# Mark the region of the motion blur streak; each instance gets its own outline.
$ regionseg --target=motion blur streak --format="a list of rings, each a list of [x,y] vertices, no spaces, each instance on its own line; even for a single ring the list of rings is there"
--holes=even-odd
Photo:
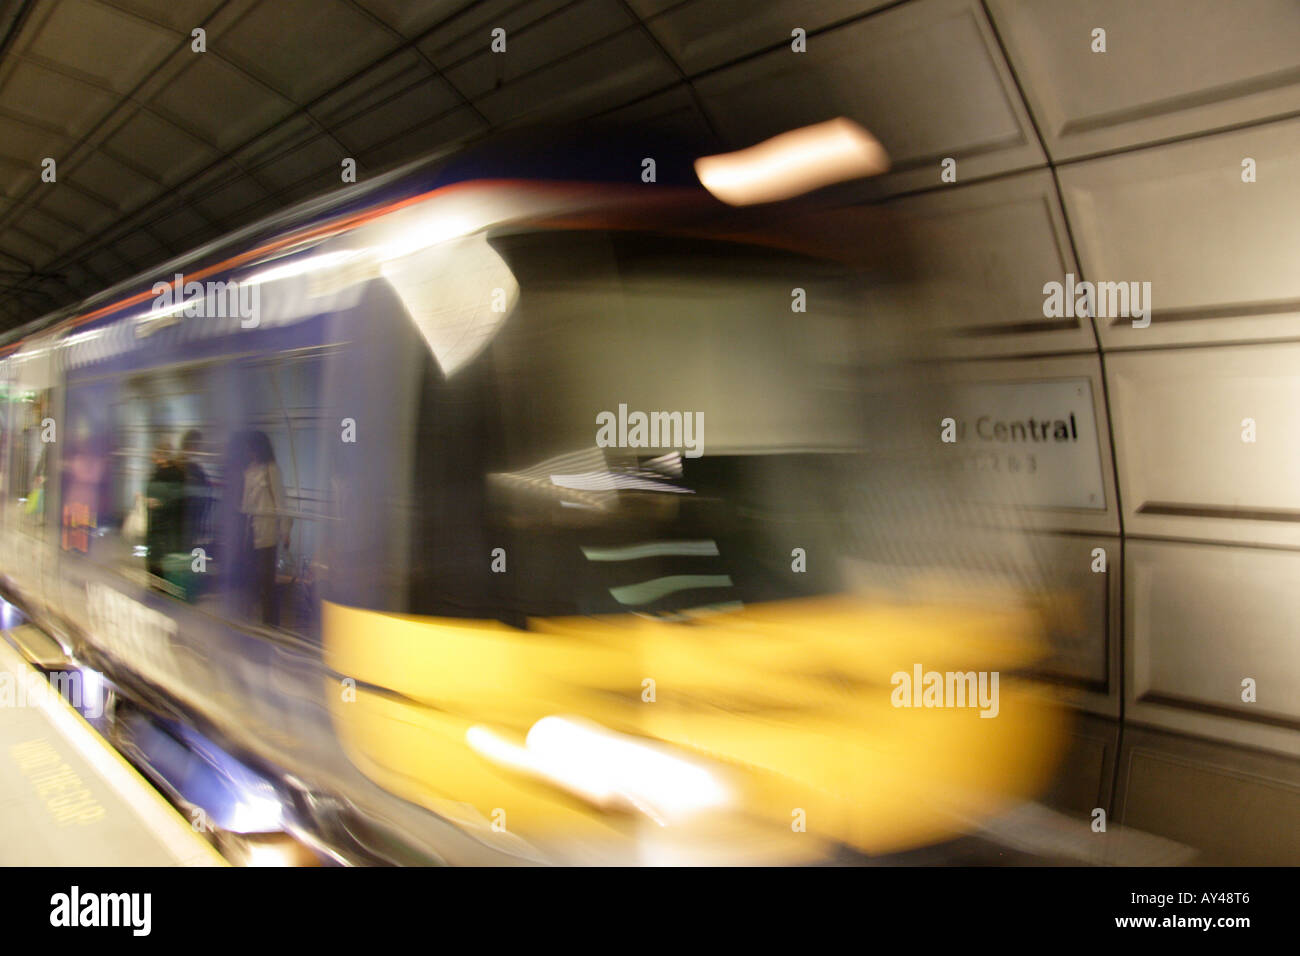
[[[138,294],[156,275],[23,338],[0,364],[0,569],[36,623],[72,637],[76,659],[103,671],[145,761],[185,768],[199,726],[210,767],[256,770],[255,799],[208,816],[226,830],[271,827],[307,834],[347,859],[472,862],[802,862],[849,854],[892,854],[954,840],[1041,793],[1066,740],[1064,710],[1039,675],[1055,653],[1038,608],[1047,604],[1033,541],[1016,514],[977,505],[987,474],[957,467],[936,426],[952,410],[947,370],[933,359],[925,312],[900,307],[906,272],[854,260],[866,244],[830,236],[816,206],[800,202],[798,229],[783,206],[730,210],[690,181],[693,156],[625,134],[594,137],[597,160],[581,159],[582,139],[564,140],[584,178],[601,169],[612,181],[568,177],[550,139],[434,159],[220,245],[157,271],[258,286],[259,322],[179,312],[154,322]],[[837,120],[701,166],[701,175],[728,201],[766,201],[886,167],[883,153],[864,131]],[[993,688],[982,710],[922,689],[895,694],[895,674],[947,674],[952,688]],[[890,232],[867,213],[854,213],[857,233],[890,244]],[[223,780],[191,773],[192,803]],[[659,156],[660,182],[640,182],[641,158]]]
[[[701,183],[715,196],[728,204],[738,206],[784,200],[835,183],[882,173],[889,169],[889,159],[882,145],[862,127],[843,117],[781,134],[745,150],[700,158],[695,165]]]
[[[634,809],[642,812],[661,825],[679,821],[704,808],[723,805],[727,802],[726,791],[708,771],[628,736],[611,732],[582,719],[547,717],[532,725],[522,749],[483,727],[472,727],[467,733],[467,741],[479,754],[518,771],[531,773],[577,795],[604,810]]]

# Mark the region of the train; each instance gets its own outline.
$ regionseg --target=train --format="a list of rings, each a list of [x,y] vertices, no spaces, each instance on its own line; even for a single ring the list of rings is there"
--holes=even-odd
[[[317,835],[342,828],[376,860],[462,863],[795,863],[890,856],[948,842],[1043,791],[1064,745],[1065,712],[1036,675],[1050,651],[1037,607],[1013,595],[887,585],[914,543],[961,534],[942,507],[948,477],[881,450],[938,441],[924,382],[906,384],[868,308],[873,279],[844,252],[775,226],[777,205],[733,210],[700,187],[688,153],[669,155],[660,139],[601,132],[491,141],[428,158],[277,214],[11,334],[0,344],[0,570],[6,598],[114,691],[120,711],[257,768],[267,785],[223,825],[248,831],[293,825]]]

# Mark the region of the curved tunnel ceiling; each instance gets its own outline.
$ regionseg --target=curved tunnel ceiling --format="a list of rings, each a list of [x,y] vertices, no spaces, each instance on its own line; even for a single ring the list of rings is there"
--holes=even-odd
[[[1048,0],[828,0],[814,4],[782,0],[487,0],[5,0],[0,12],[0,328],[21,324],[297,200],[335,188],[344,156],[356,159],[360,178],[465,138],[524,121],[616,114],[711,138],[722,148],[738,148],[787,129],[843,114],[860,122],[883,140],[895,163],[892,176],[864,187],[864,196],[935,188],[939,160],[954,157],[962,184],[1300,113],[1300,8],[1290,0],[1254,0],[1237,4],[1102,0],[1064,5]],[[1090,50],[1090,32],[1102,24],[1113,38],[1104,56]],[[45,158],[56,160],[58,189],[40,179]],[[506,30],[507,52],[490,52],[491,30]],[[795,27],[807,32],[807,53],[790,50]],[[195,52],[192,30],[205,30],[206,52]]]

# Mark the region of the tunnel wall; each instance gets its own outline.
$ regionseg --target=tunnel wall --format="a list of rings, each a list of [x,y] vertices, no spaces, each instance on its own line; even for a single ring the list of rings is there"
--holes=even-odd
[[[768,4],[748,29],[735,28],[734,4],[689,4],[650,22],[661,42],[695,77],[691,85],[638,104],[623,114],[687,128],[708,124],[733,146],[842,113],[876,133],[893,157],[892,172],[842,193],[850,204],[882,200],[910,222],[910,246],[925,277],[908,308],[950,331],[949,353],[971,383],[1040,383],[1085,379],[1091,392],[1105,506],[1035,508],[1031,532],[1051,539],[1056,583],[1079,591],[1081,623],[1056,676],[1079,690],[1074,752],[1051,800],[1070,809],[1107,808],[1119,821],[1196,845],[1207,862],[1293,863],[1300,849],[1300,463],[1300,8],[1290,0],[1233,3],[1107,0],[910,0],[904,3]],[[1150,282],[1150,323],[1136,328],[1131,316],[1045,316],[1044,283],[1074,281]],[[782,47],[741,60],[790,24],[808,29],[807,53]],[[1096,547],[1107,552],[1106,573],[1091,569]],[[944,158],[955,159],[955,182],[942,180]],[[1097,27],[1105,30],[1106,51],[1094,51]],[[1243,700],[1246,679],[1255,681],[1255,700]]]

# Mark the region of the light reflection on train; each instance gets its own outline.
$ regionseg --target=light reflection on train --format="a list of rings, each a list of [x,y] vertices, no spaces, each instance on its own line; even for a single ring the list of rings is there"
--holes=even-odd
[[[949,475],[932,461],[937,383],[907,371],[907,331],[867,309],[863,278],[844,264],[803,254],[730,218],[696,186],[645,183],[606,160],[613,182],[565,181],[555,170],[504,177],[499,157],[474,176],[471,163],[433,163],[218,245],[21,338],[3,359],[3,571],[14,599],[139,704],[202,730],[224,748],[402,832],[401,838],[441,859],[651,862],[806,861],[849,849],[882,855],[944,841],[1036,794],[1050,776],[1063,731],[1062,711],[1027,677],[1048,652],[1021,586],[983,584],[978,601],[926,581],[941,566],[994,573],[1000,559],[965,539]],[[437,838],[448,822],[484,854],[453,853]],[[411,805],[440,828],[411,823]]]

